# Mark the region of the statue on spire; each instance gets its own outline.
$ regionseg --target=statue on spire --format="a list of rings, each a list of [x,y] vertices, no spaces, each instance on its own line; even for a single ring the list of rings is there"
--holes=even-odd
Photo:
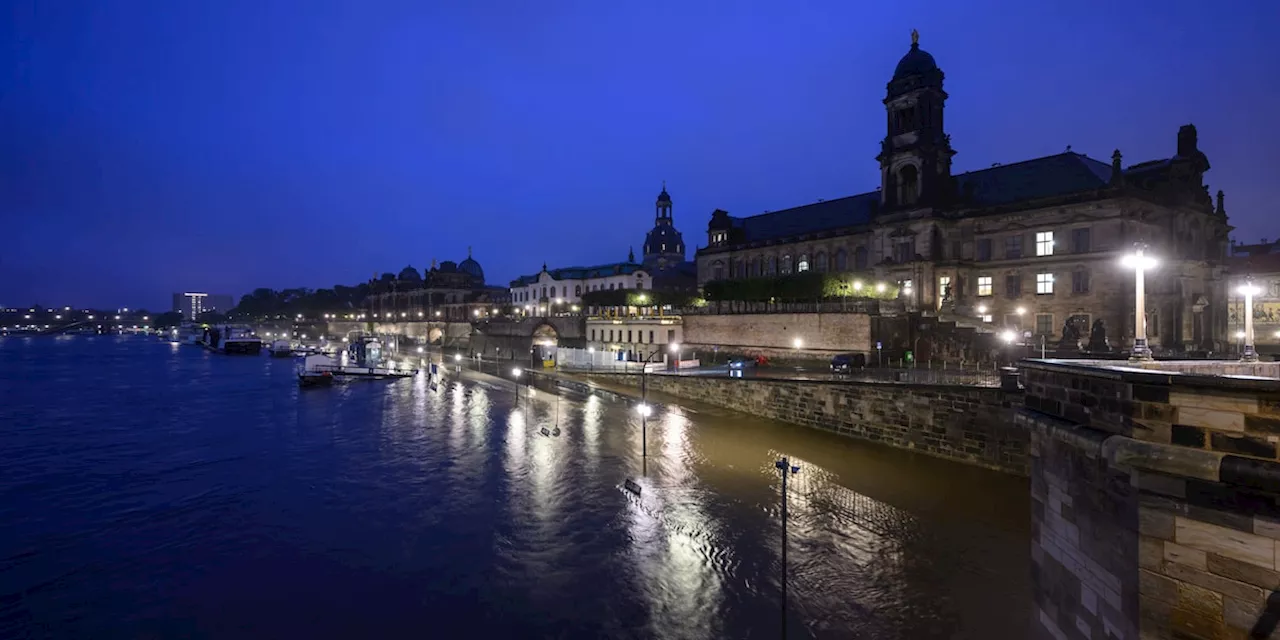
[[[628,262],[633,263],[635,262],[634,250],[633,246],[629,247]]]
[[[911,34],[911,42],[913,47],[918,46],[919,38],[919,33],[916,29],[912,29]]]

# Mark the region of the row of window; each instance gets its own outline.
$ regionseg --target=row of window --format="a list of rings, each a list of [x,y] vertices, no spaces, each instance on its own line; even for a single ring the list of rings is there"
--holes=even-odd
[[[807,271],[812,268],[817,271],[846,271],[850,269],[847,251],[843,248],[829,255],[824,251],[818,251],[811,260],[809,254],[801,254],[793,261],[792,254],[784,254],[780,260],[777,256],[755,257],[748,261],[734,260],[726,271],[726,264],[720,259],[712,263],[712,279],[756,277]],[[1055,255],[1057,243],[1054,231],[1043,231],[1034,233],[1034,256],[1041,257]],[[914,238],[897,241],[892,246],[892,260],[899,264],[917,260],[916,244]],[[1087,253],[1091,251],[1091,229],[1086,227],[1071,230],[1071,246],[1074,253]],[[1004,259],[1016,259],[1024,257],[1024,233],[1004,237]],[[977,239],[976,261],[990,261],[994,259],[992,238]],[[858,246],[853,253],[853,270],[865,270],[868,265],[868,252],[865,246]],[[958,257],[959,247],[958,242],[953,250]]]
[[[1056,247],[1055,232],[1051,231],[1044,231],[1034,233],[1034,256],[1041,257],[1054,255]],[[1074,253],[1086,253],[1091,251],[1091,229],[1086,227],[1071,230],[1071,248]],[[1020,233],[1004,237],[1004,259],[1016,259],[1024,257],[1023,245],[1024,241],[1024,235]],[[993,238],[982,238],[977,241],[976,252],[976,261],[989,261],[993,259]]]
[[[645,343],[645,331],[641,330],[625,330],[626,341],[622,340],[625,331],[620,329],[616,330],[616,340],[615,337],[615,330],[610,328],[607,332],[601,328],[598,333],[600,339],[597,339],[597,329],[592,328],[590,335],[590,340],[611,343],[617,342],[626,343]],[[670,328],[667,332],[667,343],[675,341],[675,330]],[[652,344],[655,343],[655,330],[648,330],[648,343]],[[633,336],[637,339],[633,341]]]
[[[540,299],[548,299],[552,297],[568,298],[568,286],[563,284],[557,297],[556,286],[542,286]],[[527,302],[531,300],[531,295],[537,295],[538,290],[513,290],[513,300],[517,302]],[[583,293],[583,285],[575,285],[573,295],[579,298]],[[591,285],[589,291],[605,290],[605,285]],[[616,283],[617,289],[627,289],[626,282]],[[644,290],[643,282],[637,281],[635,289]],[[606,290],[614,290],[615,284],[610,282]]]
[[[1050,336],[1059,335],[1062,327],[1054,323],[1054,315],[1050,313],[1035,313],[1034,318],[1034,328],[1033,335],[1038,336]],[[1064,323],[1069,322],[1073,324],[1081,334],[1082,338],[1088,335],[1088,330],[1091,325],[1089,314],[1078,314],[1070,314]],[[1023,317],[1015,313],[1004,315],[1004,325],[1009,328],[1021,332],[1023,328]],[[987,322],[991,322],[993,318],[989,315],[982,318]]]
[[[1052,273],[1035,273],[1035,294],[1040,295],[1050,295],[1056,292],[1056,276]],[[1088,270],[1082,269],[1077,269],[1071,272],[1071,292],[1078,294],[1087,293],[1090,289],[1090,274]],[[1006,297],[1019,297],[1022,293],[1023,278],[1021,274],[1007,274],[1004,283]],[[992,296],[994,292],[994,276],[978,276],[977,281],[977,290],[976,294],[980,297]],[[950,287],[950,278],[944,276],[940,281],[940,290],[945,291]]]

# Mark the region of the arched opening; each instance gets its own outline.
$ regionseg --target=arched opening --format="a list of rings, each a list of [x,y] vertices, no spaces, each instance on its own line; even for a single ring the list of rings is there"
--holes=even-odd
[[[717,281],[725,279],[725,269],[723,261],[718,260],[712,263],[712,279]]]
[[[899,202],[904,205],[909,205],[916,204],[919,198],[919,176],[918,171],[914,165],[908,165],[900,169],[898,174],[899,196]]]
[[[828,269],[828,258],[826,252],[819,251],[816,255],[814,261],[816,270],[820,272],[826,272]]]
[[[545,362],[554,362],[559,339],[558,332],[551,323],[544,323],[536,327],[531,337],[530,366],[545,366]]]
[[[427,331],[427,342],[431,345],[438,345],[442,343],[443,336],[443,332],[440,328],[432,327]]]
[[[797,263],[796,268],[796,272],[805,272],[810,270],[810,265],[809,256],[806,254],[801,254]]]

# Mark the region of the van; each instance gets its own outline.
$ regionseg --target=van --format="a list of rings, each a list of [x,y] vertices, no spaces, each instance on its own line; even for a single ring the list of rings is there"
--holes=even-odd
[[[866,367],[866,358],[865,354],[859,353],[846,353],[834,356],[831,361],[831,369],[833,373],[848,373],[856,369],[860,369]]]

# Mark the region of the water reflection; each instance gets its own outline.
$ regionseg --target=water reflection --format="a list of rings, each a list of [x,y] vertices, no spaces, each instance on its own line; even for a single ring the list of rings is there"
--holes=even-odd
[[[640,418],[627,404],[593,397],[559,399],[559,438],[539,434],[556,423],[556,396],[539,390],[518,401],[511,383],[471,374],[446,376],[432,392],[422,376],[299,392],[290,362],[218,356],[138,339],[103,338],[94,342],[11,340],[0,344],[0,519],[8,526],[0,547],[0,637],[21,637],[36,627],[67,637],[424,637],[457,628],[477,637],[743,638],[776,636],[780,603],[780,492],[773,460],[786,455],[803,469],[789,480],[790,537],[788,579],[793,637],[1017,638],[1027,630],[1028,520],[1025,483],[986,472],[664,397],[648,423],[648,465],[642,473]],[[640,497],[621,490],[627,478],[642,484]],[[76,389],[77,403],[56,402],[65,389]]]

